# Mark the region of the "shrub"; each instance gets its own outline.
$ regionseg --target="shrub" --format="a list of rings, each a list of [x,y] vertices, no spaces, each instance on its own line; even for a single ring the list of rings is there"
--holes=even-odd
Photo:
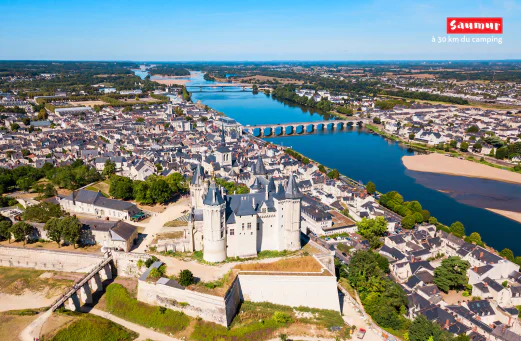
[[[186,287],[194,283],[194,279],[193,274],[190,270],[185,269],[185,270],[180,271],[178,279],[179,284]]]
[[[282,324],[286,324],[292,322],[292,316],[287,313],[286,313],[278,311],[274,313],[273,318],[276,322]]]

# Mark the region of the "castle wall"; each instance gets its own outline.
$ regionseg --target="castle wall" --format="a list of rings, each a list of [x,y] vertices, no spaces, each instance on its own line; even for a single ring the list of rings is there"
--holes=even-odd
[[[92,254],[76,252],[58,251],[12,247],[0,246],[0,266],[11,267],[31,268],[41,270],[49,270],[71,272],[82,272],[86,273],[98,265],[104,258],[102,254]]]
[[[240,273],[239,278],[243,299],[248,301],[259,302],[268,302],[295,307],[302,306],[340,311],[340,306],[337,288],[336,278],[334,276],[278,275],[269,275]]]
[[[140,280],[138,283],[138,292],[137,299],[148,304],[163,306],[169,309],[181,311],[190,316],[195,317],[200,317],[206,320],[225,326],[229,325],[235,315],[240,304],[240,290],[239,281],[236,279],[224,297],[210,295],[186,289],[181,289],[161,284],[148,282]]]

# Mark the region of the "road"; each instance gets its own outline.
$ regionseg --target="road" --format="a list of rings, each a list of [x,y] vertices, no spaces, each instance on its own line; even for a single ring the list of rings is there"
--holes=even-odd
[[[175,203],[168,206],[165,211],[161,213],[157,213],[153,215],[148,223],[134,223],[134,225],[140,226],[146,228],[143,232],[145,238],[141,242],[138,247],[130,252],[143,253],[148,249],[149,245],[157,234],[159,233],[166,222],[176,219],[183,215],[182,212],[189,209],[189,198],[184,197]]]

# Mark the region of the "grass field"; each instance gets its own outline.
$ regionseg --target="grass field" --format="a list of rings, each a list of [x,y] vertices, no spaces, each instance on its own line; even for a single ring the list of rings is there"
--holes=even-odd
[[[44,341],[115,341],[131,341],[137,338],[138,334],[108,320],[94,315],[83,314],[78,316],[74,321],[55,332],[45,336],[41,339]]]
[[[305,256],[303,257],[283,259],[270,263],[248,263],[236,265],[235,268],[236,269],[244,271],[255,271],[278,272],[321,272],[322,268],[321,264],[317,262],[317,260],[311,256]]]
[[[26,290],[33,292],[43,292],[47,290],[59,289],[64,288],[72,284],[71,280],[48,278],[42,278],[41,275],[47,271],[28,269],[4,267],[0,267],[0,292],[8,294],[21,295]]]
[[[130,296],[128,292],[122,285],[113,283],[107,287],[106,294],[106,310],[126,320],[143,326],[148,328],[152,328],[166,334],[179,332],[186,328],[190,322],[190,318],[183,313],[167,309],[162,313],[158,307],[152,306],[138,301]]]

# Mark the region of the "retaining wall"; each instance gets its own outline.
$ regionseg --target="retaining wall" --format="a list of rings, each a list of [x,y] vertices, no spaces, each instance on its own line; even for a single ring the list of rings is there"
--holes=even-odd
[[[333,310],[340,312],[340,306],[336,280],[335,276],[278,275],[260,275],[262,274],[249,275],[242,272],[239,275],[240,286],[244,300],[256,302],[268,302],[295,307],[304,306],[314,308]]]
[[[70,272],[77,272],[88,273],[101,262],[105,257],[101,254],[92,254],[76,252],[58,251],[39,249],[34,249],[15,247],[0,246],[0,266],[11,267],[31,268],[41,270],[50,270]]]
[[[137,300],[153,305],[159,305],[174,310],[181,311],[192,317],[200,317],[206,320],[211,321],[224,326],[228,326],[231,322],[236,313],[241,301],[239,281],[236,279],[224,297],[210,295],[157,283],[152,283],[140,280],[139,279]]]

